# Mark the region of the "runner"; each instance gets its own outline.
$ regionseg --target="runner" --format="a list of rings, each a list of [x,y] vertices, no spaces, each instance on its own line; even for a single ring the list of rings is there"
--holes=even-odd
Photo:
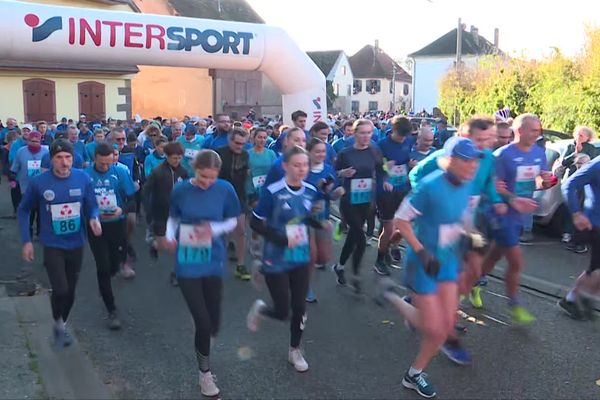
[[[286,136],[282,143],[284,152],[296,146],[303,148],[306,148],[306,136],[303,130],[299,128],[291,128],[286,132]],[[283,166],[283,156],[279,156],[270,169],[265,180],[263,187],[265,187],[275,182],[280,180],[286,175]]]
[[[144,165],[144,176],[149,177],[153,169],[164,163],[166,157],[165,156],[164,148],[168,141],[167,137],[162,135],[155,139],[154,144],[154,151],[145,158]]]
[[[95,148],[97,144],[97,143],[102,142],[105,140],[105,133],[103,129],[99,128],[100,129],[95,129],[93,133],[93,141],[90,142],[85,145],[86,153],[87,151],[87,156],[90,161],[94,160],[95,154]]]
[[[415,294],[413,299],[417,309],[403,300],[397,293],[395,284],[388,277],[380,281],[380,293],[378,298],[389,302],[414,326],[422,333],[420,348],[415,360],[404,376],[402,384],[407,388],[416,390],[421,396],[429,398],[436,396],[436,390],[427,380],[423,372],[447,338],[454,330],[455,317],[458,304],[458,273],[460,268],[459,245],[464,231],[463,218],[468,205],[471,189],[469,181],[474,177],[482,153],[474,147],[470,140],[461,139],[449,150],[450,156],[447,171],[436,171],[425,177],[416,190],[403,201],[395,216],[396,227],[409,244],[407,255],[406,284]]]
[[[197,133],[197,129],[194,125],[190,125],[185,128],[185,133],[183,136],[179,136],[176,140],[181,144],[184,150],[184,157],[182,161],[182,165],[187,171],[189,176],[193,176],[194,172],[193,163],[199,151],[202,150],[203,139],[198,137]]]
[[[306,131],[307,119],[308,115],[302,110],[297,110],[291,114],[292,124],[293,122],[293,128],[286,130],[282,130],[282,132],[277,139],[271,146],[270,148],[278,154],[282,154],[285,150],[285,143],[286,137],[289,131],[294,128],[298,128],[305,133],[305,142],[308,138],[308,131]]]
[[[230,132],[232,128],[232,124],[230,116],[226,114],[218,114],[215,117],[216,127],[214,131],[210,134],[205,136],[203,142],[202,147],[206,149],[211,149],[215,150],[224,146],[227,146],[228,142],[228,137]]]
[[[383,159],[380,150],[370,144],[373,130],[373,125],[370,120],[360,119],[354,122],[355,142],[352,147],[342,150],[338,155],[336,163],[336,169],[342,180],[345,192],[340,201],[340,211],[348,224],[349,229],[338,263],[333,265],[333,270],[336,274],[338,285],[346,285],[345,270],[345,264],[352,255],[353,276],[352,285],[356,293],[361,293],[360,266],[366,245],[365,233],[363,227],[368,218],[374,203],[374,188],[373,180],[386,191],[393,191],[393,186],[385,180],[387,175],[383,169]]]
[[[597,157],[576,171],[564,184],[563,191],[568,208],[572,215],[573,223],[578,231],[575,240],[579,242],[587,242],[591,248],[590,263],[588,269],[581,273],[577,279],[574,286],[558,304],[564,310],[574,319],[580,320],[587,319],[593,319],[595,311],[593,298],[597,296],[600,291],[600,207],[598,203],[600,199],[600,157]],[[583,208],[581,204],[582,193],[585,199]]]
[[[30,214],[34,210],[40,210],[41,229],[40,240],[43,246],[43,261],[52,290],[51,297],[52,316],[54,320],[53,335],[56,346],[63,347],[71,345],[73,341],[65,325],[74,302],[76,284],[82,263],[85,240],[85,217],[89,219],[89,226],[93,236],[102,235],[102,229],[98,217],[99,211],[94,197],[93,186],[88,176],[82,171],[72,169],[73,146],[67,141],[60,140],[53,143],[50,148],[52,159],[52,170],[39,175],[32,180],[18,209],[18,218],[23,247],[22,254],[25,261],[34,262],[34,250],[29,225]]]
[[[390,275],[389,268],[393,264],[389,253],[390,241],[393,231],[393,220],[395,212],[410,189],[408,178],[409,162],[409,156],[415,140],[411,137],[412,126],[409,120],[404,117],[396,116],[391,120],[392,134],[379,141],[378,145],[384,157],[384,168],[387,172],[387,182],[393,186],[393,191],[384,191],[383,184],[377,186],[377,195],[376,200],[378,217],[382,227],[379,239],[376,261],[374,265],[374,271],[380,275]]]
[[[249,281],[251,276],[245,264],[246,242],[245,236],[247,203],[246,196],[246,182],[249,172],[249,157],[248,153],[244,148],[248,139],[248,132],[242,128],[234,128],[229,136],[227,145],[216,150],[222,161],[222,167],[219,173],[219,178],[227,181],[233,185],[241,205],[242,213],[239,215],[236,227],[232,233],[232,237],[235,248],[235,254],[234,261],[237,263],[235,273],[237,278],[244,281]]]
[[[118,317],[111,282],[111,278],[121,269],[121,273],[124,278],[135,278],[135,273],[126,262],[127,230],[125,214],[127,198],[133,196],[136,191],[130,175],[124,170],[117,168],[114,164],[113,146],[104,141],[96,144],[94,162],[85,170],[92,180],[94,191],[98,205],[102,227],[102,235],[98,237],[90,236],[89,242],[96,264],[98,285],[103,301],[108,313],[108,327],[112,330],[117,330],[121,328],[121,323]]]
[[[420,128],[418,133],[416,142],[414,147],[410,154],[410,160],[409,164],[410,168],[416,167],[417,163],[426,158],[436,150],[433,146],[434,138],[434,134],[430,129],[426,128]]]
[[[231,184],[218,178],[221,162],[217,153],[211,150],[203,150],[198,153],[193,164],[195,173],[193,178],[176,184],[171,194],[169,213],[165,237],[160,240],[162,247],[176,253],[175,269],[180,289],[195,323],[195,352],[199,370],[199,382],[202,394],[206,396],[217,396],[219,391],[212,373],[209,360],[211,343],[211,337],[217,334],[220,322],[222,289],[222,277],[225,271],[226,253],[224,242],[220,237],[234,229],[241,211],[239,201]]]
[[[354,133],[353,121],[346,121],[342,126],[343,136],[335,140],[332,144],[332,146],[335,152],[338,153],[345,148],[351,146],[352,144],[351,138],[353,137]]]
[[[513,125],[515,142],[500,148],[494,153],[496,157],[496,169],[498,193],[502,195],[510,207],[506,215],[496,218],[497,228],[493,231],[494,240],[483,262],[483,274],[488,275],[493,269],[495,265],[502,257],[506,257],[508,264],[505,278],[506,290],[514,322],[521,324],[527,324],[536,320],[521,303],[518,297],[520,274],[523,267],[523,258],[519,244],[519,237],[522,226],[522,214],[531,213],[537,208],[537,204],[533,199],[533,194],[536,188],[546,189],[552,186],[552,175],[548,170],[545,151],[535,143],[542,133],[542,127],[539,118],[533,114],[523,114],[514,119]]]
[[[324,122],[318,120],[311,128],[309,132],[311,138],[319,138],[326,146],[326,157],[325,161],[327,164],[334,165],[337,154],[336,152],[328,141],[331,131],[330,127]]]
[[[286,172],[284,178],[265,187],[261,192],[258,204],[253,213],[251,228],[265,238],[264,259],[262,270],[273,301],[273,306],[268,307],[263,300],[256,300],[250,310],[247,319],[248,328],[255,333],[263,316],[281,320],[287,320],[290,307],[292,311],[290,326],[291,332],[290,346],[288,360],[298,372],[308,371],[308,366],[299,347],[306,320],[305,309],[305,300],[309,284],[310,242],[308,227],[322,228],[321,224],[312,215],[313,203],[317,196],[316,188],[305,182],[309,168],[309,159],[305,149],[298,147],[293,147],[284,154],[283,166]]]

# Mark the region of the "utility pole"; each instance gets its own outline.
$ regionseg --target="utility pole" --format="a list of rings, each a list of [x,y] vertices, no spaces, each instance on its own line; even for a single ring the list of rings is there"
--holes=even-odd
[[[392,75],[392,112],[395,113],[396,111],[396,73],[397,71],[395,62],[393,62]]]
[[[462,22],[460,17],[458,20],[457,33],[456,54],[456,58],[455,65],[458,84],[460,86],[461,77],[462,51]],[[456,126],[459,121],[456,121],[459,119],[457,105],[455,101],[453,116],[453,125]]]

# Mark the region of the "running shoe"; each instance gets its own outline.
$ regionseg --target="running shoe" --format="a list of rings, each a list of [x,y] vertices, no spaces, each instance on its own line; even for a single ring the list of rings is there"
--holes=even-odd
[[[582,296],[581,299],[581,304],[583,308],[584,314],[585,317],[590,320],[594,320],[596,318],[595,309],[595,302],[590,298]]]
[[[297,372],[306,372],[309,368],[307,363],[303,356],[302,351],[298,348],[290,348],[289,350],[288,359],[289,363],[293,365]]]
[[[442,353],[446,355],[451,361],[459,365],[466,365],[471,364],[472,360],[470,354],[463,348],[458,340],[448,340],[441,348]]]
[[[73,344],[73,339],[69,331],[65,328],[62,332],[62,343],[63,347],[67,347]]]
[[[237,278],[243,281],[248,281],[251,279],[251,275],[248,271],[244,265],[238,265],[236,268],[235,275]]]
[[[176,272],[171,272],[170,275],[170,280],[169,278],[170,283],[173,287],[177,287],[178,286],[178,282],[177,277],[175,273]]]
[[[249,330],[253,332],[257,332],[259,328],[260,321],[262,317],[261,312],[266,306],[265,302],[261,299],[257,299],[253,304],[247,316],[247,326]]]
[[[469,294],[469,300],[471,304],[474,308],[479,309],[483,308],[483,305],[481,297],[481,287],[477,286],[474,286],[471,290]]]
[[[122,264],[121,269],[121,276],[125,279],[133,279],[136,275],[135,271],[132,269],[128,262],[126,262]]]
[[[564,311],[573,319],[578,320],[582,320],[586,319],[584,312],[577,302],[567,300],[564,296],[562,299],[558,301],[557,305]]]
[[[356,276],[354,276],[351,281],[351,286],[355,294],[361,294],[362,292],[362,282],[360,277]]]
[[[398,263],[402,261],[402,255],[400,247],[396,247],[398,246],[391,248],[390,254],[393,261]]]
[[[477,286],[487,286],[489,281],[486,275],[485,275],[481,277],[476,283]]]
[[[427,398],[431,398],[435,397],[437,393],[435,389],[431,384],[426,381],[427,374],[422,372],[419,374],[412,376],[409,375],[408,370],[404,376],[402,381],[402,385],[406,388],[414,390],[423,397]]]
[[[576,244],[570,243],[572,244],[567,245],[566,248],[568,250],[578,254],[582,254],[587,252],[589,250],[588,249],[587,245],[583,244]]]
[[[527,244],[532,242],[534,238],[533,233],[530,231],[524,231],[521,235],[519,239],[520,243],[523,244]]]
[[[338,221],[336,224],[334,231],[333,238],[335,241],[339,241],[341,240],[342,232],[342,224]]]
[[[114,331],[122,329],[121,328],[121,323],[119,319],[118,318],[116,310],[111,312],[110,312],[108,316],[108,322],[107,324],[109,329]]]
[[[73,343],[73,339],[72,337],[66,329],[66,328],[61,329],[54,326],[53,330],[54,342],[55,346],[59,348],[63,347],[67,347],[71,345]]]
[[[216,385],[216,377],[209,371],[205,372],[200,372],[199,384],[201,389],[201,394],[208,397],[213,397],[217,396],[220,392],[219,388]]]
[[[385,294],[389,292],[394,293],[401,297],[400,290],[399,286],[389,277],[384,277],[379,279],[376,286],[375,290],[375,294],[374,301],[380,306],[384,306],[387,302]]]
[[[511,307],[511,313],[513,321],[518,324],[526,325],[531,323],[535,321],[536,319],[527,309],[520,305],[516,305]]]
[[[317,302],[317,298],[315,293],[311,286],[310,285],[306,296],[306,302],[311,303],[315,303]]]
[[[317,270],[324,270],[326,269],[326,265],[324,264],[316,264],[315,267]]]
[[[345,271],[343,267],[336,263],[332,267],[333,272],[336,274],[336,279],[337,283],[341,286],[345,286],[347,283],[345,276]]]
[[[376,261],[373,267],[375,272],[380,275],[383,276],[389,276],[390,272],[387,265],[386,264],[383,260],[376,260]]]
[[[128,244],[127,247],[127,255],[130,262],[135,263],[137,260],[137,254],[135,250],[132,245]]]
[[[570,243],[572,239],[572,235],[569,233],[563,233],[562,235],[561,242],[566,244]]]

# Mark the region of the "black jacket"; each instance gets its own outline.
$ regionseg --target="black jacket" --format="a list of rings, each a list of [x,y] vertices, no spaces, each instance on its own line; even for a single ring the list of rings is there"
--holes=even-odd
[[[146,196],[147,202],[150,206],[150,211],[152,218],[153,231],[155,236],[164,236],[166,231],[166,223],[169,215],[170,197],[172,189],[178,182],[188,178],[188,174],[185,168],[180,165],[174,170],[166,161],[154,169],[148,178],[144,186],[144,196]]]
[[[242,150],[242,153],[238,154],[232,152],[228,145],[216,150],[222,161],[222,166],[220,171],[219,178],[226,180],[232,184],[240,201],[240,203],[245,204],[246,197],[245,190],[245,184],[249,168],[249,155],[246,150]]]

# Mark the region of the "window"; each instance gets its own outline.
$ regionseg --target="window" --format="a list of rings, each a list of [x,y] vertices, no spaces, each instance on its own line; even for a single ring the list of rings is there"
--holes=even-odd
[[[379,80],[367,80],[366,82],[365,89],[367,92],[372,94],[379,93],[381,90],[381,81]]]
[[[43,79],[29,79],[23,81],[23,89],[25,118],[26,122],[36,122],[40,120],[44,120],[50,123],[56,121],[55,81]]]
[[[345,76],[346,76],[347,72],[347,68],[346,66],[342,66],[342,75]]]
[[[347,88],[347,96],[351,96],[352,94],[352,85],[348,85]]]
[[[335,86],[335,95],[338,96],[340,95],[340,86],[341,85],[337,84]]]
[[[105,110],[105,85],[101,83],[92,81],[78,83],[79,101],[79,114],[86,114],[90,121],[105,119],[106,115]]]
[[[353,81],[353,94],[356,94],[362,92],[362,81],[357,79]]]
[[[246,82],[244,81],[235,81],[234,92],[234,100],[236,104],[246,104],[247,92]]]
[[[408,84],[405,83],[403,86],[403,95],[407,96],[408,94],[409,96],[409,89],[410,89]]]
[[[351,106],[352,113],[353,112],[359,112],[359,109],[360,105],[359,101],[352,101]]]
[[[378,102],[376,101],[369,101],[368,106],[368,110],[371,111],[378,111]]]

